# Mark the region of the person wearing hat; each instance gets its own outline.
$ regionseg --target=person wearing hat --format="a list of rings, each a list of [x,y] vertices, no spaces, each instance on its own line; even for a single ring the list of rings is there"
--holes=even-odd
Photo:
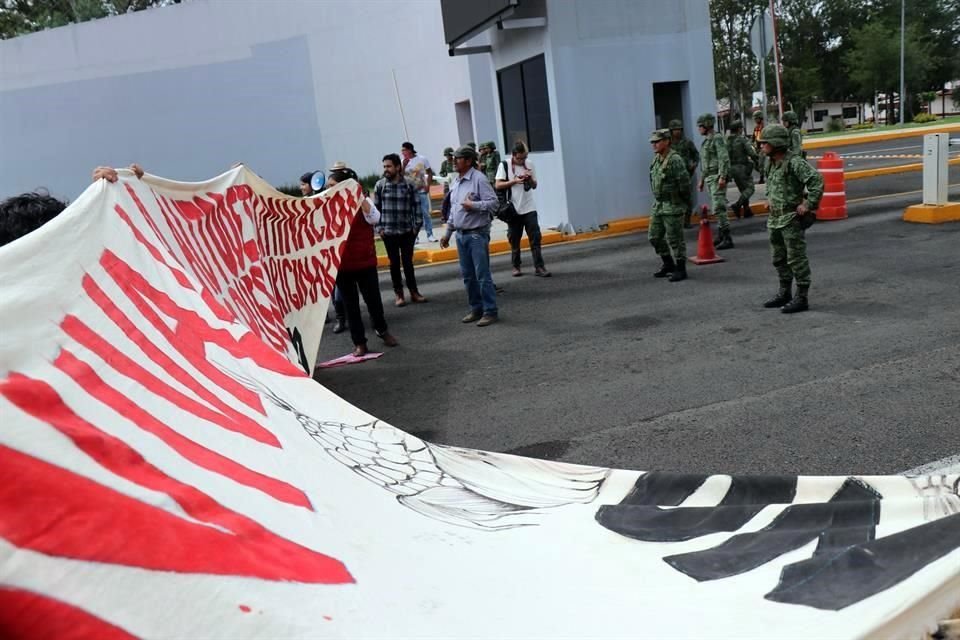
[[[783,313],[803,312],[808,309],[808,292],[811,282],[811,271],[806,252],[805,230],[815,219],[815,213],[823,194],[824,184],[822,176],[797,154],[790,150],[790,132],[781,125],[769,125],[763,131],[760,138],[764,154],[769,157],[766,192],[770,208],[767,224],[773,264],[779,277],[779,289],[774,296],[763,303],[764,308],[780,308]],[[796,295],[791,290],[794,279],[797,285]]]
[[[730,175],[736,184],[740,194],[738,200],[731,206],[731,210],[738,219],[742,216],[748,218],[753,216],[749,201],[754,192],[753,171],[758,164],[758,156],[752,145],[743,134],[743,123],[739,120],[734,120],[730,126],[726,142],[730,160]]]
[[[698,184],[698,190],[703,191],[706,185],[711,203],[711,209],[718,221],[718,233],[714,243],[717,250],[734,249],[727,212],[726,188],[729,171],[729,157],[723,137],[714,132],[715,116],[709,112],[698,117],[697,123],[701,135],[705,138],[700,151],[700,163],[701,177]]]
[[[687,209],[684,214],[683,221],[684,228],[692,228],[691,219],[692,209],[696,199],[693,189],[693,177],[699,162],[699,153],[694,143],[683,136],[683,124],[681,120],[675,119],[668,122],[671,135],[671,148],[683,159],[687,166],[690,174],[690,189],[688,195]]]
[[[764,115],[762,111],[754,111],[753,116],[755,126],[752,137],[755,150],[759,158],[757,169],[759,175],[757,183],[764,184],[765,178],[765,168],[768,161],[767,157],[761,153],[761,144],[759,140],[764,127]]]
[[[794,110],[789,110],[783,113],[783,122],[789,133],[790,137],[790,151],[794,154],[799,156],[805,159],[806,154],[802,149],[802,133],[800,130],[800,124],[798,115]]]
[[[460,268],[471,311],[461,319],[463,323],[475,323],[479,327],[485,327],[498,321],[498,311],[495,288],[490,270],[489,257],[490,227],[492,215],[499,203],[493,188],[482,173],[475,168],[477,157],[476,151],[467,145],[454,152],[456,175],[450,185],[450,219],[439,245],[445,249],[449,247],[451,237],[455,232]]]
[[[687,196],[690,192],[690,173],[686,162],[671,146],[671,130],[661,129],[651,133],[649,141],[653,146],[654,154],[649,171],[651,190],[654,200],[648,234],[649,241],[662,261],[662,267],[652,275],[659,278],[668,277],[670,282],[677,282],[686,279],[686,250],[683,229],[683,218],[688,206]]]
[[[455,172],[454,165],[454,149],[448,145],[443,151],[444,159],[441,163],[440,169],[438,175],[444,178],[448,178]],[[447,193],[449,189],[449,185],[447,181],[444,185],[444,193]]]
[[[495,142],[489,141],[482,144],[480,148],[481,152],[481,167],[491,185],[495,183],[497,173],[501,164],[501,155],[496,149]]]
[[[362,357],[368,353],[367,342],[359,302],[361,296],[364,301],[374,329],[386,347],[398,346],[398,341],[388,330],[380,293],[374,228],[380,221],[381,213],[365,193],[343,245],[336,282],[345,307],[351,336],[354,346],[353,356]],[[330,169],[328,183],[331,187],[349,179],[361,182],[356,173],[343,162],[338,162]]]

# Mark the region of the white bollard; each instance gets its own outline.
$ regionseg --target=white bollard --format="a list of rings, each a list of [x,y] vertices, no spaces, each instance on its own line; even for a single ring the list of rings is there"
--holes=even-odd
[[[925,134],[923,149],[923,204],[933,206],[948,204],[948,180],[949,134],[944,133]]]

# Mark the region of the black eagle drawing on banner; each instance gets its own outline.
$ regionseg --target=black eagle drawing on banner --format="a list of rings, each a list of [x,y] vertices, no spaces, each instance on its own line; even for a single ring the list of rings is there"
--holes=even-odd
[[[641,476],[627,496],[619,504],[600,507],[595,519],[604,527],[629,538],[649,542],[680,542],[727,531],[734,534],[722,543],[708,549],[663,557],[665,563],[700,582],[727,578],[755,569],[815,540],[819,541],[811,558],[784,566],[777,584],[764,597],[775,602],[806,605],[825,610],[840,610],[892,587],[933,562],[960,548],[960,509],[957,496],[960,479],[932,476],[921,485],[910,479],[926,507],[931,500],[937,509],[936,520],[877,539],[875,530],[880,520],[883,496],[865,480],[848,476],[828,502],[795,504],[798,477],[733,475],[725,497],[716,506],[680,506],[712,476],[651,472]],[[768,526],[753,532],[735,533],[769,505],[784,507]]]

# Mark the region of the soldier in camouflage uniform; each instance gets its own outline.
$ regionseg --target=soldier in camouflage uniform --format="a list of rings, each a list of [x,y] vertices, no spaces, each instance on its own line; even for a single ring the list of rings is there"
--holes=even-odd
[[[758,156],[753,146],[742,133],[743,126],[741,121],[736,120],[731,123],[729,132],[726,140],[730,162],[730,176],[735,182],[740,193],[738,200],[730,208],[738,219],[742,216],[749,219],[753,214],[749,205],[749,201],[754,192],[753,171],[758,164]]]
[[[648,234],[649,240],[662,260],[662,268],[652,275],[660,278],[668,276],[671,283],[686,280],[686,250],[682,222],[683,216],[687,209],[690,190],[690,173],[685,161],[671,147],[671,132],[665,128],[652,132],[650,139],[655,153],[650,168],[651,189],[654,200]]]
[[[454,149],[451,147],[446,147],[443,152],[444,158],[445,158],[442,162],[439,170],[438,175],[445,178],[456,172],[453,160]],[[448,185],[445,183],[445,194],[448,189]]]
[[[763,151],[770,159],[766,188],[770,211],[767,223],[773,263],[777,271],[779,279],[779,289],[775,296],[763,303],[766,308],[781,308],[782,313],[793,313],[807,310],[811,272],[806,252],[805,229],[815,218],[815,212],[823,195],[824,183],[822,176],[798,155],[790,150],[790,133],[781,125],[770,125],[764,129],[760,139],[763,146]],[[793,279],[797,281],[797,290],[794,296],[791,291]]]
[[[481,168],[490,183],[495,184],[496,176],[501,160],[500,154],[496,149],[495,143],[492,141],[484,142],[480,147],[480,156]]]
[[[693,188],[693,176],[699,163],[699,153],[694,143],[690,140],[683,137],[683,124],[681,120],[676,119],[670,121],[669,125],[671,136],[671,147],[685,162],[689,170],[691,187],[688,196],[687,208],[684,214],[683,221],[684,228],[692,228],[691,219],[692,210],[696,201],[696,197]]]
[[[802,149],[802,133],[799,126],[799,118],[796,112],[790,110],[783,113],[783,122],[788,131],[790,138],[790,152],[804,159],[806,158],[806,154]]]
[[[718,233],[714,244],[717,250],[734,249],[727,212],[726,188],[729,171],[729,157],[723,137],[714,133],[715,118],[713,114],[708,113],[700,116],[697,121],[700,133],[705,139],[701,146],[700,155],[701,177],[697,188],[702,192],[706,184],[711,202],[711,209],[718,221]]]

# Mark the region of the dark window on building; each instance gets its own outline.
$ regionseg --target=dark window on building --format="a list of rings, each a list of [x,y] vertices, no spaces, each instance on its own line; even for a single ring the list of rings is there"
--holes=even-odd
[[[828,116],[829,112],[828,110],[814,110],[814,122],[821,122]]]
[[[854,106],[850,107],[843,107],[842,114],[843,119],[857,119],[859,114],[858,107]]]
[[[554,150],[544,55],[536,57],[498,71],[498,80],[506,149],[507,153],[516,141],[523,141],[531,152]]]

